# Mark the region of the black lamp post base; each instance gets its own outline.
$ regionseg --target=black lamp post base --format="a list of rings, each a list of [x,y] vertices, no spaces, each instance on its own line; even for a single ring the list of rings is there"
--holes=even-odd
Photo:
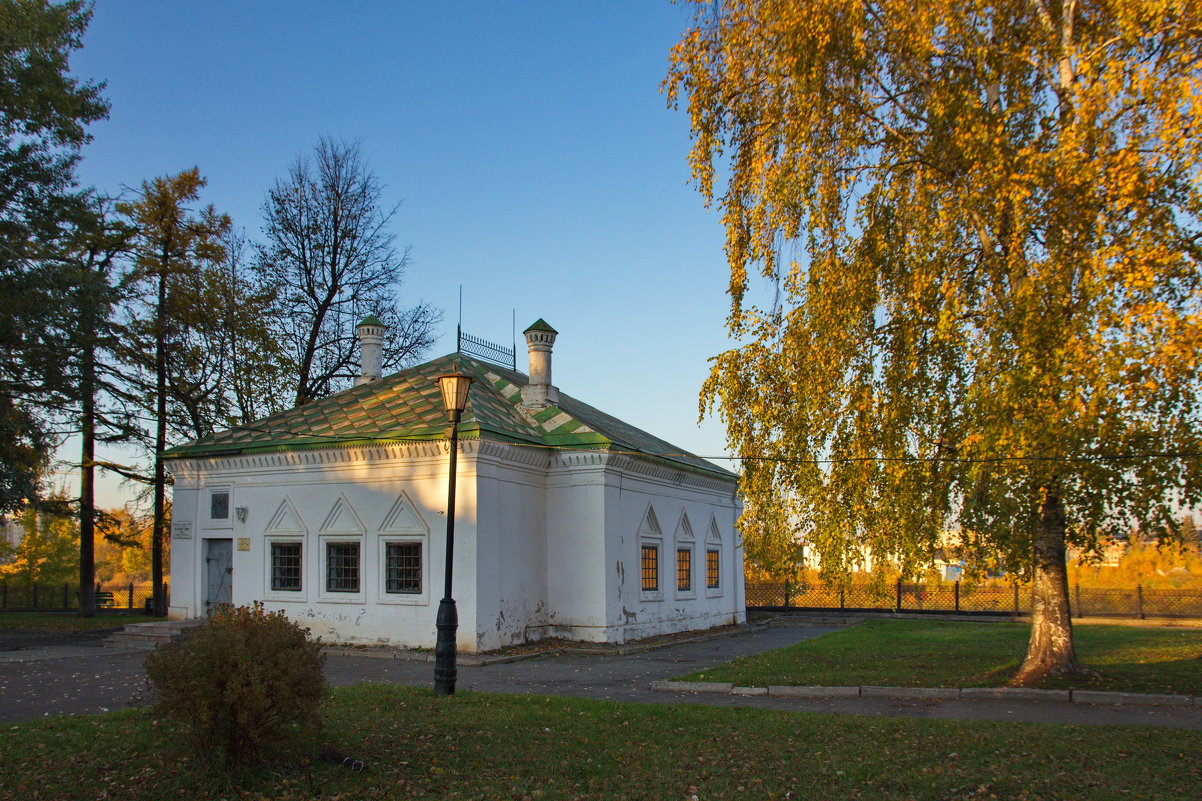
[[[454,694],[457,675],[456,657],[457,653],[456,637],[458,624],[456,602],[451,597],[441,599],[436,620],[437,635],[435,653],[435,695],[442,696]]]

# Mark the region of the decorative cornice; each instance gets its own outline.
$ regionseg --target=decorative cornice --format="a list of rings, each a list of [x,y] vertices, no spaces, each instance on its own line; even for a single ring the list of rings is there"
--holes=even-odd
[[[724,494],[733,494],[737,492],[738,483],[736,479],[725,479],[715,475],[696,472],[656,460],[624,454],[609,454],[608,467],[645,476],[668,484],[712,491]]]
[[[499,459],[525,466],[547,469],[551,460],[552,453],[549,449],[525,447],[508,443],[485,440],[475,440],[475,446],[479,458]]]
[[[402,443],[359,445],[348,445],[319,449],[264,452],[241,455],[182,457],[169,463],[171,473],[182,479],[192,478],[207,472],[221,470],[276,469],[291,467],[388,461],[410,458],[433,458],[446,454],[447,440],[433,440]],[[475,440],[460,440],[461,453],[475,453]]]
[[[609,466],[614,455],[603,450],[573,450],[556,452],[548,467],[558,469],[605,468]]]
[[[651,457],[616,453],[603,449],[559,449],[535,448],[493,440],[459,439],[460,453],[464,456],[503,460],[526,467],[540,468],[547,471],[602,470],[619,470],[643,476],[665,484],[733,495],[737,493],[737,480],[692,470]],[[448,440],[440,439],[407,442],[339,445],[321,449],[285,450],[235,455],[182,457],[169,463],[172,474],[182,481],[194,480],[211,471],[276,470],[284,468],[439,458],[447,453]]]

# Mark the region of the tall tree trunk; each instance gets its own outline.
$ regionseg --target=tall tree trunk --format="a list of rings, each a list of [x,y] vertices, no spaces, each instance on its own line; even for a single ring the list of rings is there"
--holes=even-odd
[[[80,520],[79,603],[79,616],[90,617],[95,614],[94,584],[95,580],[94,556],[95,512],[94,496],[95,442],[95,353],[93,320],[85,298],[84,314],[85,326],[80,378],[81,408]]]
[[[1034,542],[1034,565],[1032,627],[1026,660],[1011,683],[1021,686],[1034,684],[1046,676],[1088,673],[1078,661],[1073,643],[1066,561],[1065,516],[1062,502],[1055,490],[1047,490],[1041,510],[1040,526]]]
[[[156,432],[155,436],[153,522],[151,542],[152,602],[154,616],[166,616],[166,607],[163,589],[163,541],[165,534],[165,471],[162,454],[166,447],[166,416],[167,412],[165,311],[166,303],[166,273],[168,262],[165,249],[159,277],[155,353],[156,387]]]

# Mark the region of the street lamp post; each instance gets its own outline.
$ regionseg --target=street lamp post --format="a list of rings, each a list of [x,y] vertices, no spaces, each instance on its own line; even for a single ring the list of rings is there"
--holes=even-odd
[[[436,620],[437,635],[435,653],[435,694],[441,696],[454,694],[457,674],[456,661],[456,640],[458,624],[456,604],[452,596],[453,559],[458,435],[458,425],[466,405],[471,377],[457,372],[438,376],[438,381],[444,405],[450,420],[450,459],[449,468],[444,595],[440,602]]]

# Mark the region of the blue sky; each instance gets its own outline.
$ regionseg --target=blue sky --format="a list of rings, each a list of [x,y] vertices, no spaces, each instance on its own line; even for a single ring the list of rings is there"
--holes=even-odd
[[[729,346],[725,333],[727,272],[720,219],[689,183],[687,114],[668,109],[660,89],[671,47],[690,24],[692,9],[662,0],[614,2],[322,2],[99,0],[83,47],[71,60],[75,75],[106,81],[111,117],[94,125],[79,173],[83,182],[110,193],[197,165],[209,181],[204,197],[257,239],[264,193],[321,135],[359,141],[390,201],[402,203],[392,229],[412,253],[401,303],[424,299],[444,309],[440,340],[430,356],[454,351],[459,286],[463,285],[463,325],[471,333],[507,344],[516,309],[520,369],[526,369],[520,330],[541,316],[561,332],[554,353],[554,380],[561,390],[703,456],[726,453],[718,420],[697,425],[697,397],[711,357]],[[110,484],[100,502],[118,499]]]

